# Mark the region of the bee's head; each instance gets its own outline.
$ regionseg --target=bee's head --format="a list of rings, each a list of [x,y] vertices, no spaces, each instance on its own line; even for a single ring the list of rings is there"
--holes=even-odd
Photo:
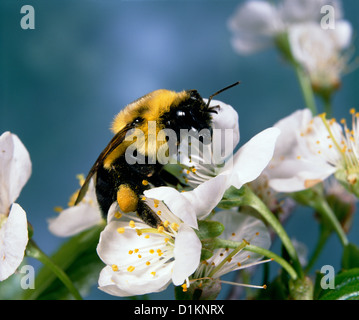
[[[174,130],[179,137],[181,129],[191,131],[198,132],[204,129],[211,130],[211,122],[212,118],[211,113],[216,111],[212,109],[208,108],[206,104],[203,100],[199,93],[195,90],[188,90],[176,103],[170,107],[168,111],[161,116],[161,120],[165,128]]]

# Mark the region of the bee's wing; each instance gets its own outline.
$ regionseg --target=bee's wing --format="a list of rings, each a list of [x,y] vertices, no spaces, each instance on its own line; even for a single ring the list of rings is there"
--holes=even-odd
[[[130,125],[127,125],[114,136],[106,147],[101,153],[92,167],[89,172],[84,183],[83,184],[76,199],[75,204],[76,205],[83,199],[88,189],[89,183],[93,175],[97,172],[98,168],[102,165],[104,161],[110,153],[118,147],[123,141],[125,137],[127,132],[134,126]]]

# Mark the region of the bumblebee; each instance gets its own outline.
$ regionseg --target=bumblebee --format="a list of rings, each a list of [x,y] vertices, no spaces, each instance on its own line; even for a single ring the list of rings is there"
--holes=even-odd
[[[172,129],[176,134],[177,139],[176,144],[180,143],[181,129],[194,130],[198,132],[205,128],[211,130],[212,114],[217,112],[215,107],[209,107],[212,97],[238,84],[238,82],[212,94],[206,104],[196,90],[186,90],[178,92],[162,89],[149,93],[129,104],[115,116],[111,129],[115,133],[113,138],[99,156],[90,170],[74,204],[79,203],[85,195],[91,178],[94,176],[97,199],[102,212],[105,217],[111,205],[117,201],[119,208],[125,213],[135,211],[144,222],[153,227],[158,227],[161,221],[157,215],[142,199],[143,192],[151,187],[157,187],[167,185],[178,185],[178,179],[167,171],[163,169],[164,165],[159,160],[157,155],[160,148],[168,142],[157,143],[153,145],[149,144],[149,124],[153,121],[156,125],[155,129],[156,133],[163,129]],[[135,150],[145,159],[144,163],[137,163],[129,164],[126,155],[126,150],[137,140],[125,138],[135,130],[140,130],[144,137],[142,144]]]

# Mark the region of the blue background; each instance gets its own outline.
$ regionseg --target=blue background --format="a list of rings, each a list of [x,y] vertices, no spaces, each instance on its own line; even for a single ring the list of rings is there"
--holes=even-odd
[[[235,107],[239,114],[242,144],[254,135],[297,109],[304,107],[303,99],[293,70],[282,60],[274,49],[249,56],[238,56],[230,46],[230,33],[227,27],[227,20],[242,1],[65,1],[32,0],[24,1],[2,0],[0,6],[0,133],[8,130],[18,135],[30,152],[33,165],[33,173],[17,202],[23,206],[34,229],[34,239],[46,253],[52,254],[64,240],[54,236],[47,230],[47,219],[55,215],[54,206],[66,206],[69,197],[78,186],[75,176],[79,173],[86,173],[98,155],[111,138],[109,127],[114,115],[125,105],[146,93],[159,88],[178,90],[197,89],[204,98],[221,88],[238,80],[243,84],[222,94],[219,98]],[[310,210],[303,210],[298,208],[285,227],[290,235],[312,247],[317,238],[318,227]],[[335,118],[347,117],[349,108],[358,107],[358,71],[344,77],[341,90],[334,97],[334,114]],[[323,264],[330,264],[339,269],[342,250],[335,234],[329,241],[315,267],[319,269]],[[357,30],[359,30],[358,1],[345,0],[343,4],[345,16],[353,25],[355,31],[354,46],[358,46]],[[35,30],[23,30],[20,26],[20,8],[27,3],[35,8]],[[348,239],[359,244],[359,223],[357,217]],[[112,298],[94,288],[89,298],[96,299]],[[172,287],[165,293],[153,295],[155,299],[173,297]],[[279,252],[279,245],[275,242],[273,251]]]

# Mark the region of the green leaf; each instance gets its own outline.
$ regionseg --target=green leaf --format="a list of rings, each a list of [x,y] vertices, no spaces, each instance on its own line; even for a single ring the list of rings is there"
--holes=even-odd
[[[342,260],[342,268],[344,269],[348,269],[359,268],[359,248],[355,245],[351,243],[348,244],[348,245],[344,247],[344,250]]]
[[[335,278],[335,288],[333,289],[327,288],[329,289],[322,290],[322,294],[320,295],[319,300],[359,300],[359,268],[355,268],[343,272],[339,274]]]
[[[102,263],[96,252],[96,249],[103,226],[94,227],[71,238],[60,247],[59,250],[50,258],[54,263],[66,273],[79,291],[86,291],[90,286],[94,284],[97,280],[85,278],[88,277],[93,277],[95,271],[97,272],[101,263]],[[69,298],[68,291],[57,279],[53,272],[48,268],[45,265],[39,272],[35,280],[35,289],[27,291],[24,295],[23,299],[60,299]]]

